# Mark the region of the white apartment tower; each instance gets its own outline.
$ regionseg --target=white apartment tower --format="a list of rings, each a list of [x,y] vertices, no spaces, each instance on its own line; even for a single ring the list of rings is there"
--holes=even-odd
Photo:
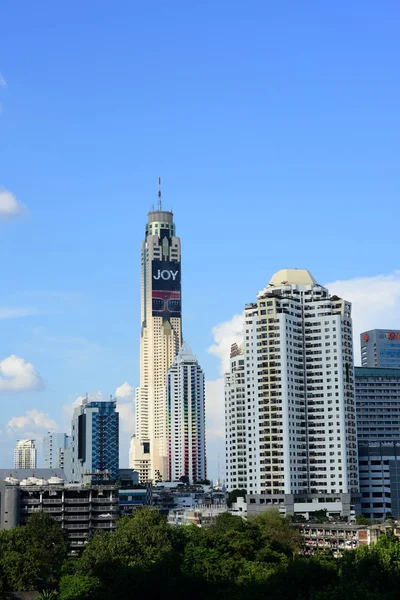
[[[35,440],[27,439],[22,440],[18,440],[17,445],[14,451],[14,469],[36,469],[37,463],[37,451],[35,445]]]
[[[162,210],[160,190],[159,193],[158,208],[149,213],[141,249],[141,326],[140,349],[140,386],[136,391],[136,429],[131,441],[129,462],[131,467],[138,471],[140,481],[166,481],[170,479],[169,472],[166,385],[166,375],[174,360],[181,346],[181,255],[180,240],[176,235],[172,212]]]
[[[351,304],[336,296],[331,296],[326,288],[319,285],[307,270],[285,269],[275,274],[265,289],[259,293],[256,302],[246,305],[244,316],[244,364],[239,366],[236,356],[231,356],[231,371],[226,380],[226,432],[227,442],[226,471],[230,488],[245,486],[249,494],[277,495],[290,494],[345,494],[358,491],[358,474],[354,388]],[[232,382],[235,378],[240,401],[245,391],[245,410],[238,411],[238,400],[232,400]],[[241,367],[245,376],[239,375]]]
[[[169,453],[169,472],[171,481],[177,481],[182,476],[188,477],[191,483],[206,479],[205,432],[205,405],[204,374],[195,357],[185,343],[176,357],[172,366],[169,370],[167,376],[167,406]]]
[[[247,489],[247,479],[246,426],[246,391],[245,382],[244,349],[236,344],[232,344],[230,358],[230,368],[229,373],[225,374],[225,421],[226,425],[225,448],[225,452],[227,464],[226,473],[226,485],[228,490],[239,489]]]

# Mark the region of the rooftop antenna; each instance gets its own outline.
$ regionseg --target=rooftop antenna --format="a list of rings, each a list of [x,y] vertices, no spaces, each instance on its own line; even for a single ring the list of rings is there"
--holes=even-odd
[[[161,211],[162,209],[161,192],[161,177],[159,177],[158,180],[158,210]]]

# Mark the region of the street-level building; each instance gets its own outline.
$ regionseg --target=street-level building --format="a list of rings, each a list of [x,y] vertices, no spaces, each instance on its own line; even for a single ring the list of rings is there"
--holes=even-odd
[[[30,516],[38,512],[45,512],[50,514],[61,526],[65,530],[71,555],[78,554],[83,550],[89,539],[96,533],[102,531],[114,531],[119,515],[118,490],[116,486],[106,483],[87,486],[76,485],[67,485],[62,478],[54,475],[47,480],[43,478],[31,477],[21,480],[10,478],[0,481],[0,528],[9,529],[25,524]],[[43,473],[49,469],[39,469]]]
[[[136,392],[136,417],[135,432],[131,440],[129,466],[137,471],[141,482],[151,481],[166,481],[170,480],[169,465],[169,447],[166,384],[166,376],[181,346],[182,337],[181,318],[181,250],[180,239],[176,235],[175,225],[172,212],[163,210],[161,203],[161,192],[159,191],[158,208],[149,213],[141,249],[141,326],[140,349],[140,386]]]
[[[361,366],[366,367],[395,368],[400,368],[400,331],[387,329],[374,329],[361,333],[360,337],[361,349]]]
[[[246,475],[248,493],[265,496],[300,495],[349,495],[358,492],[358,469],[355,412],[351,304],[320,286],[306,269],[285,269],[276,273],[254,302],[245,306],[243,339],[245,406],[245,417],[246,437],[246,461],[243,465]],[[227,480],[231,482],[239,464],[238,444],[231,443],[226,461]],[[231,440],[235,439],[239,422],[226,418],[226,436]]]

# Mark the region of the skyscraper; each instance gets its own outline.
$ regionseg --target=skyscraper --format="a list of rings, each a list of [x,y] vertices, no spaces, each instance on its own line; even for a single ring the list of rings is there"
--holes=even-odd
[[[180,240],[176,235],[173,212],[162,210],[161,195],[159,190],[158,208],[149,213],[141,249],[141,326],[140,349],[140,386],[136,391],[136,430],[131,440],[130,455],[130,466],[138,472],[140,481],[169,479],[169,456],[167,422],[166,375],[174,360],[181,346],[181,255]]]
[[[225,445],[225,452],[227,464],[226,473],[226,485],[228,490],[239,489],[247,489],[247,471],[246,432],[246,396],[244,356],[244,349],[236,344],[231,345],[230,362],[230,372],[225,374],[225,422],[226,426]]]
[[[356,407],[359,464],[360,490],[362,497],[361,509],[363,514],[372,519],[382,519],[390,512],[395,519],[400,518],[400,369],[392,368],[377,368],[355,367]]]
[[[328,290],[319,285],[307,270],[295,269],[284,269],[275,274],[265,289],[258,294],[257,300],[245,306],[244,343],[244,357],[231,355],[231,371],[226,380],[226,432],[228,452],[226,458],[227,479],[231,486],[247,483],[248,493],[262,496],[308,494],[349,494],[358,490],[358,474],[355,414],[351,306],[349,302],[329,294]],[[233,381],[237,387],[232,396]]]
[[[375,329],[364,332],[360,335],[361,349],[361,366],[366,367],[395,368],[400,368],[400,331],[396,330],[379,329]]]
[[[205,407],[204,374],[195,357],[188,346],[184,343],[167,374],[167,404],[168,426],[167,432],[169,444],[169,450],[168,454],[170,479],[175,482],[182,476],[188,477],[191,482],[206,479],[205,430]]]
[[[65,461],[65,471],[69,482],[83,483],[85,475],[97,472],[108,473],[110,479],[115,481],[118,477],[119,461],[119,414],[116,410],[116,401],[112,399],[108,401],[89,400],[85,399],[82,404],[75,408],[72,423],[71,442],[69,451],[70,455]],[[89,477],[88,482],[97,478]]]
[[[14,451],[14,469],[36,469],[37,463],[37,451],[35,445],[35,440],[25,439],[23,440],[19,440],[16,447]]]
[[[64,468],[65,464],[65,452],[68,448],[70,439],[68,435],[64,433],[49,433],[43,438],[43,462],[45,468]]]

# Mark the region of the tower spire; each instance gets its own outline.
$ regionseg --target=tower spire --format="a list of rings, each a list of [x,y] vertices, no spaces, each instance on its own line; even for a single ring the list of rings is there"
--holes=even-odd
[[[159,177],[158,180],[158,210],[161,211],[162,209],[161,191],[161,177]]]

